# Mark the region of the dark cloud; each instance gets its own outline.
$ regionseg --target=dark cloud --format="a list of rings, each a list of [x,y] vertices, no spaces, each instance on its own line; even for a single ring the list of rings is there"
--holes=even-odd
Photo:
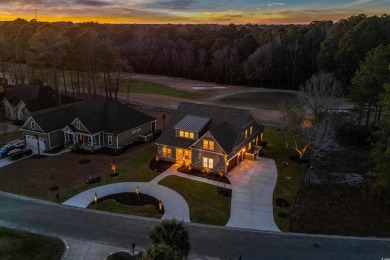
[[[198,0],[155,0],[151,2],[150,2],[145,6],[146,8],[159,9],[164,9],[177,11],[200,10],[207,10],[216,9],[221,6],[221,4],[215,1],[207,1],[207,3],[203,3]]]
[[[73,2],[73,4],[87,6],[97,7],[104,6],[108,6],[111,4],[109,3],[100,1],[92,0],[77,0]]]

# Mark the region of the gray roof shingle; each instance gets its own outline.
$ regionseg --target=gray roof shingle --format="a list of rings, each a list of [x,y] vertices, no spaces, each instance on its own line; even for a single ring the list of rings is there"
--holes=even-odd
[[[48,111],[38,113],[31,115],[45,133],[52,132],[61,129],[70,124],[74,119],[78,118],[91,134],[103,131],[110,133],[118,134],[131,129],[150,122],[156,120],[155,118],[122,104],[116,102],[94,99],[87,99],[82,101]]]
[[[186,115],[183,119],[178,122],[174,127],[176,129],[185,130],[195,132],[200,132],[207,124],[210,120],[210,118],[196,116],[190,115]]]

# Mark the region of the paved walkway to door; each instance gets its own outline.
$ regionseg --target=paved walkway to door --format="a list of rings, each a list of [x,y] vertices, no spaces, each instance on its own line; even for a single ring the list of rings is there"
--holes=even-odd
[[[231,213],[230,218],[226,226],[233,227],[269,231],[280,231],[274,222],[273,207],[273,192],[277,179],[277,169],[274,160],[262,157],[258,157],[255,161],[245,160],[231,170],[228,175],[232,185],[232,196]]]

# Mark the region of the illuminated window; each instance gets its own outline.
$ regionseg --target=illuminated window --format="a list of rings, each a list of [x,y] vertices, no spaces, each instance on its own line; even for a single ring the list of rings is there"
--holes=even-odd
[[[252,146],[252,144],[253,143],[249,142],[248,147],[248,151],[250,151]]]
[[[249,137],[248,136],[248,130],[245,130],[245,138]]]
[[[170,158],[171,158],[172,154],[172,152],[171,148],[163,147],[163,151],[162,149],[163,155],[162,153],[163,157]]]
[[[214,141],[203,140],[203,149],[210,150],[214,151]]]
[[[258,145],[258,137],[256,137],[256,145]]]
[[[203,167],[213,169],[213,158],[203,157]]]
[[[251,126],[250,129],[250,135],[252,135],[253,131],[253,126]]]
[[[179,131],[179,135],[180,137],[194,139],[194,133],[192,132],[183,131]]]

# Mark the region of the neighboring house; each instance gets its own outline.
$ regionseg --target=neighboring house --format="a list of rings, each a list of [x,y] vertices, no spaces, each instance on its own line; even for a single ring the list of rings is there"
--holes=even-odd
[[[6,91],[5,97],[2,102],[4,114],[5,118],[12,120],[17,120],[24,121],[33,113],[43,110],[58,106],[59,105],[57,96],[52,88],[48,86],[43,86],[25,85],[12,88]],[[61,96],[62,104],[67,104],[73,102],[72,98],[67,96]]]
[[[158,159],[189,165],[193,168],[218,172],[226,173],[235,166],[245,159],[254,159],[261,148],[259,145],[262,141],[264,127],[256,121],[251,112],[247,110],[207,105],[187,103],[181,103],[169,125],[157,141],[158,151],[157,155]]]
[[[47,110],[31,115],[21,128],[25,137],[27,146],[35,149],[39,148],[42,151],[47,151],[65,144],[73,146],[93,152],[101,148],[106,147],[117,149],[121,148],[141,138],[145,141],[152,140],[156,127],[156,119],[148,115],[122,104],[110,101],[94,99],[87,99],[82,101],[68,105]]]

